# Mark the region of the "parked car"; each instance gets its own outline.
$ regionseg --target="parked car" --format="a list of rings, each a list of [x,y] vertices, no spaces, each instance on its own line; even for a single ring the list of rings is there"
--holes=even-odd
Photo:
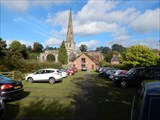
[[[81,69],[81,71],[87,71],[87,67],[86,66],[82,66]]]
[[[108,79],[110,75],[114,74],[115,73],[117,69],[115,68],[109,68],[111,69],[106,69],[104,73],[103,71],[103,77],[107,78]]]
[[[130,69],[127,73],[122,75],[118,75],[113,78],[113,83],[124,88],[126,88],[128,86],[139,86],[143,80],[150,80],[155,79],[160,80],[160,66],[154,66],[150,67],[144,67],[134,68]]]
[[[109,79],[113,80],[115,76],[116,77],[118,75],[122,75],[126,73],[128,71],[126,70],[115,70],[115,72],[109,76]]]
[[[112,69],[111,67],[101,67],[99,71],[99,75],[101,76],[105,76],[103,75],[105,74],[107,70]]]
[[[3,101],[1,95],[0,96],[0,119],[3,119],[5,108],[4,102]]]
[[[0,75],[0,84],[1,96],[2,100],[8,100],[13,99],[20,98],[23,92],[23,85],[21,81],[19,81],[13,80],[9,78],[2,75]]]
[[[30,83],[34,82],[35,81],[47,81],[52,84],[54,84],[56,82],[60,81],[60,83],[63,79],[62,74],[57,71],[59,70],[50,68],[48,69],[41,69],[33,73],[26,76],[26,81]]]
[[[58,69],[60,70],[56,70],[60,73],[61,73],[62,77],[64,78],[68,76],[67,72],[63,69]]]
[[[70,67],[67,71],[68,75],[71,75],[69,76],[74,75],[74,70],[71,68]]]
[[[135,96],[134,96],[132,104],[131,115],[131,120],[160,120],[160,116],[159,112],[160,106],[160,81],[145,81],[141,83],[143,84],[142,85],[141,87]]]

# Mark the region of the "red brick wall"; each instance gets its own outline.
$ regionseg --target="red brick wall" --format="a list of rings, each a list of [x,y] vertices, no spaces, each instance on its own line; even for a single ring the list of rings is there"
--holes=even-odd
[[[77,66],[77,69],[81,70],[81,59],[84,58],[85,58],[86,63],[85,61],[87,69],[88,70],[96,70],[96,65],[89,57],[84,54],[81,55],[81,56],[76,59],[73,63],[73,66],[74,64],[76,68]],[[93,69],[92,67],[93,65]]]

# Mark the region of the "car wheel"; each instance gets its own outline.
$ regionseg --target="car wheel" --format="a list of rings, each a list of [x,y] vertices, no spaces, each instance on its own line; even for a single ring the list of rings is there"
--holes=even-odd
[[[33,83],[33,78],[31,77],[30,77],[26,80],[28,81],[26,82]]]
[[[49,79],[49,83],[52,84],[56,83],[55,82],[55,77],[54,79],[53,77]]]
[[[73,73],[69,73],[70,77],[72,74]]]
[[[126,81],[121,81],[120,85],[121,85],[122,88],[126,88],[128,86]]]

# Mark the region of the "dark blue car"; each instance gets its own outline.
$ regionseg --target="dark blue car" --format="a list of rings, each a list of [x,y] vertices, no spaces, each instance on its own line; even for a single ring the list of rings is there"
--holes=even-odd
[[[160,105],[160,81],[145,81],[141,83],[143,84],[142,85],[141,87],[135,96],[134,96],[132,104],[131,115],[131,120],[160,120],[160,111],[159,113]]]

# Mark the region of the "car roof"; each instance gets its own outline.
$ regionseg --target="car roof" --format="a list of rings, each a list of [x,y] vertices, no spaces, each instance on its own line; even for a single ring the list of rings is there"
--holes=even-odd
[[[57,69],[51,68],[48,68],[44,69],[40,69],[43,70],[59,70]]]
[[[145,81],[141,84],[144,84],[146,95],[160,95],[160,81],[156,80],[152,81],[147,81],[149,80]]]

